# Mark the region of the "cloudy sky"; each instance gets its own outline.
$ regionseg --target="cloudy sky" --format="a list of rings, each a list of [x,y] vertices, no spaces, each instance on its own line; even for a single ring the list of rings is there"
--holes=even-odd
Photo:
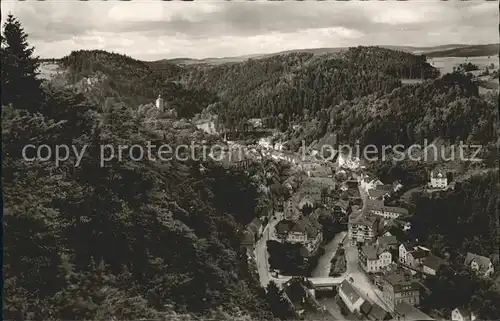
[[[395,45],[428,46],[463,43],[468,44],[498,43],[498,1],[422,1],[396,2],[390,1],[348,2],[318,1],[290,2],[230,2],[203,0],[189,2],[133,1],[129,2],[79,1],[56,0],[48,1],[21,1],[2,0],[2,21],[9,11],[19,18],[29,36],[29,40],[36,48],[37,54],[42,57],[61,57],[76,49],[103,49],[126,54],[143,60],[184,57],[196,58],[236,56],[259,53],[270,53],[293,49],[327,47],[340,47],[358,45]]]

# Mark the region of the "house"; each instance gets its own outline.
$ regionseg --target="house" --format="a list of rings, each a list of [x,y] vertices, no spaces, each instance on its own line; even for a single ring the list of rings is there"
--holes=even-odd
[[[387,191],[375,189],[370,189],[366,192],[368,193],[368,198],[371,200],[382,200],[390,196],[390,195]]]
[[[389,308],[394,311],[396,305],[402,302],[405,302],[411,305],[418,305],[420,300],[419,289],[419,284],[408,271],[397,270],[393,272],[383,276],[382,297]]]
[[[377,235],[378,229],[380,222],[379,218],[366,212],[363,212],[363,209],[358,211],[354,212],[349,215],[348,226],[348,237],[352,244],[355,244],[359,242],[363,243],[367,241],[373,241]]]
[[[310,217],[302,217],[295,221],[285,219],[279,222],[276,226],[276,231],[279,238],[291,243],[301,243],[310,254],[316,251],[323,238],[321,225],[318,222],[316,218]]]
[[[476,316],[468,309],[460,307],[456,307],[451,313],[451,320],[456,321],[472,321],[476,319]]]
[[[464,263],[466,266],[470,267],[471,270],[475,272],[479,275],[486,277],[489,277],[493,272],[494,274],[494,267],[490,259],[484,256],[482,256],[468,252]]]
[[[348,280],[344,280],[340,285],[338,289],[338,293],[343,302],[345,303],[348,309],[352,313],[359,313],[362,305],[366,300],[361,294]]]
[[[247,230],[251,231],[255,238],[259,238],[261,235],[263,231],[263,226],[262,221],[258,218],[254,218],[247,226]]]
[[[396,305],[394,311],[392,320],[401,321],[414,321],[431,320],[435,320],[412,305],[404,301],[402,301]]]
[[[404,186],[402,185],[400,181],[396,180],[393,184],[393,191],[396,192],[400,191]]]
[[[405,231],[405,232],[411,229],[411,223],[409,222],[403,222],[403,226],[402,227],[403,231]]]
[[[263,148],[266,149],[271,149],[272,147],[272,143],[270,138],[260,138],[258,142],[258,145]]]
[[[442,171],[438,170],[436,171],[431,171],[430,176],[430,181],[428,184],[429,188],[443,189],[447,187],[449,182],[448,181],[446,173]]]
[[[245,229],[242,233],[240,239],[240,245],[242,248],[251,249],[252,249],[255,243],[255,237],[251,230]]]
[[[390,314],[378,305],[377,304],[373,304],[368,301],[364,301],[360,308],[360,312],[363,317],[369,320],[376,321],[380,321],[389,320],[391,316]]]
[[[376,189],[376,187],[380,185],[385,185],[377,178],[375,178],[366,183],[366,189]]]
[[[358,184],[359,184],[357,180],[355,179],[350,179],[345,182],[345,183],[349,190],[350,189],[358,189]]]
[[[431,254],[429,249],[422,246],[411,246],[407,244],[402,243],[399,247],[399,261],[402,263],[412,267],[417,267],[422,264],[424,259]]]
[[[381,247],[376,244],[371,244],[362,246],[359,251],[359,262],[361,266],[366,272],[371,273],[376,273],[380,272],[382,268],[386,267],[392,263],[392,255],[388,249]]]
[[[253,160],[250,156],[246,154],[246,152],[241,149],[236,148],[232,148],[226,152],[222,152],[216,157],[213,156],[213,159],[216,160],[221,161],[224,167],[227,168],[232,167],[238,169],[245,169],[249,167]]]
[[[252,118],[248,120],[248,123],[254,128],[262,128],[263,126],[263,122],[261,118]]]
[[[376,244],[381,247],[384,248],[391,250],[395,250],[398,249],[398,241],[396,237],[397,236],[389,235],[384,235],[377,238]]]
[[[383,202],[384,201],[376,200],[368,200],[367,205],[367,207],[372,214],[376,215],[381,216],[386,219],[395,219],[400,217],[401,216],[407,216],[409,212],[407,211],[409,210],[399,207],[385,206]]]
[[[406,258],[406,264],[411,267],[416,268],[421,268],[424,260],[432,253],[428,249],[418,246],[409,251],[408,252]]]
[[[442,266],[447,264],[447,262],[443,259],[431,254],[426,257],[423,261],[422,266],[422,272],[428,275],[436,275],[439,271],[439,270]]]
[[[276,224],[276,233],[278,237],[279,238],[284,240],[285,239],[286,239],[288,234],[295,224],[296,223],[292,220],[288,219],[284,219],[282,220]]]

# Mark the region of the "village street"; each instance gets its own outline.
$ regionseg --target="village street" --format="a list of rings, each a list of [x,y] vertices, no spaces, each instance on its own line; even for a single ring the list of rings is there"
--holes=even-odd
[[[352,278],[352,283],[366,298],[387,310],[387,306],[381,298],[381,292],[372,282],[368,276],[358,264],[358,251],[356,247],[349,244],[347,237],[347,230],[337,234],[325,247],[326,253],[318,260],[318,264],[310,277],[328,277],[330,272],[331,260],[334,256],[340,243],[344,243],[345,254],[346,258],[347,270],[345,274],[349,280]],[[269,270],[267,246],[267,242],[275,231],[275,226],[282,218],[283,213],[278,213],[275,218],[271,218],[255,248],[255,255],[261,286],[266,287],[271,280],[279,286],[289,278],[274,278]],[[335,317],[341,318],[339,307],[333,298],[323,298],[318,301]],[[363,204],[363,210],[366,206],[368,198],[366,187],[361,185],[361,180],[359,179],[358,187]]]
[[[268,259],[269,257],[267,249],[267,242],[270,238],[275,229],[276,224],[282,219],[283,213],[276,213],[276,218],[271,218],[268,223],[263,232],[262,236],[257,243],[255,249],[255,255],[258,272],[261,286],[265,288],[267,287],[268,283],[272,280],[278,283],[276,279],[270,274]]]
[[[382,296],[380,290],[374,285],[370,279],[358,264],[358,252],[356,247],[351,245],[347,245],[345,249],[346,258],[347,264],[347,273],[348,277],[352,278],[354,286],[364,295],[371,301],[377,304],[385,309],[388,309],[387,306],[381,298]]]
[[[349,244],[345,248],[345,252],[347,264],[347,272],[349,277],[352,277],[354,285],[373,302],[379,305],[385,309],[389,311],[388,307],[382,299],[382,295],[380,290],[376,287],[367,275],[362,269],[359,264],[358,251],[356,247]],[[359,181],[358,187],[361,197],[363,204],[362,210],[364,210],[366,206],[368,199],[368,194],[366,190],[364,185]]]

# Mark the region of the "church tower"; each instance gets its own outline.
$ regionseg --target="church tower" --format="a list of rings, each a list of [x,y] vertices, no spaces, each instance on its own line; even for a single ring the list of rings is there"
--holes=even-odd
[[[163,111],[164,107],[164,101],[162,97],[161,99],[161,94],[159,94],[157,99],[156,102],[156,108],[162,111]]]

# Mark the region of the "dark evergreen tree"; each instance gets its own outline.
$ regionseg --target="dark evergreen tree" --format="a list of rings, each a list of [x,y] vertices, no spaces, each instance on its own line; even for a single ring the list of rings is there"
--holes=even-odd
[[[28,36],[24,31],[19,21],[11,14],[9,14],[5,23],[4,23],[1,41],[1,76],[2,80],[1,95],[2,106],[12,103],[15,108],[26,109],[32,111],[36,111],[40,109],[41,99],[41,93],[40,86],[41,80],[37,78],[38,74],[39,61],[38,57],[34,56],[34,47],[30,47],[27,41]]]

